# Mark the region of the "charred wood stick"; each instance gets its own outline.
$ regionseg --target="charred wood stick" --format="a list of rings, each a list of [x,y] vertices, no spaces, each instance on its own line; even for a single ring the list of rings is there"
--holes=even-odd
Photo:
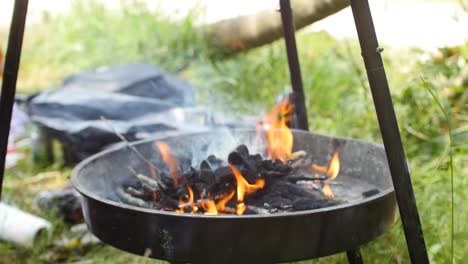
[[[270,212],[266,209],[258,207],[251,205],[246,205],[247,207],[246,211],[250,213],[259,214],[270,214]]]
[[[128,186],[125,190],[126,193],[138,198],[142,198],[145,197],[145,192],[141,190],[133,189],[135,188]]]
[[[118,187],[116,190],[116,193],[121,200],[128,204],[145,208],[152,208],[151,204],[139,198],[137,198],[125,192],[123,188],[122,187]]]
[[[143,186],[148,188],[152,190],[156,190],[159,189],[159,186],[157,181],[149,177],[142,174],[136,174],[135,177],[140,181]]]
[[[297,159],[290,162],[289,166],[294,169],[298,169],[310,167],[312,165],[312,161],[309,159]]]
[[[324,181],[328,180],[328,177],[317,177],[299,176],[289,176],[285,178],[290,182],[295,183],[299,181]]]
[[[289,157],[288,161],[292,161],[305,158],[307,154],[307,152],[303,150],[298,150],[300,151],[296,151],[292,153],[290,159]]]
[[[155,165],[147,159],[132,145],[130,143],[122,134],[117,131],[105,117],[101,116],[101,120],[105,122],[112,130],[127,146],[129,148],[144,162],[149,166],[152,170],[157,171],[157,169]]]
[[[220,211],[220,212],[228,214],[236,214],[236,209],[234,208],[225,206],[223,210]]]
[[[178,207],[181,208],[185,208],[194,206],[198,206],[205,202],[206,202],[216,199],[211,197],[212,198],[209,198],[199,199],[195,201],[182,204],[179,204]]]

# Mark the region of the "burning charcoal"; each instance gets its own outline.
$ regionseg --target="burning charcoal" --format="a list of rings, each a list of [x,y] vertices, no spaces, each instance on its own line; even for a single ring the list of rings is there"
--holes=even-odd
[[[230,166],[224,166],[215,170],[214,175],[215,173],[216,183],[218,183],[227,182],[233,179],[233,173]]]
[[[361,194],[366,198],[377,194],[380,192],[378,189],[377,189],[373,189],[366,191]]]

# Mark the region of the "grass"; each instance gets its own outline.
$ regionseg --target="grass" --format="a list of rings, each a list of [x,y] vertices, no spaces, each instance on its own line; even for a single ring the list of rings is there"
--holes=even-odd
[[[282,41],[227,59],[213,61],[203,42],[202,34],[192,24],[195,12],[182,21],[175,22],[157,12],[151,12],[143,5],[131,3],[125,9],[110,11],[92,1],[85,4],[77,4],[70,15],[47,18],[43,23],[27,28],[18,87],[20,93],[31,93],[59,85],[64,77],[74,72],[112,64],[121,64],[138,61],[148,61],[158,64],[172,72],[188,79],[197,87],[198,100],[200,104],[226,113],[260,114],[270,107],[278,94],[289,90],[289,78],[284,47]],[[432,54],[418,49],[398,50],[387,47],[384,55],[387,72],[408,160],[412,169],[412,179],[430,258],[437,263],[451,263],[451,243],[453,243],[454,263],[465,263],[468,259],[468,231],[464,224],[468,222],[467,196],[468,178],[467,131],[466,122],[468,118],[465,87],[459,86],[456,81],[468,59],[468,46],[459,47],[449,47]],[[321,133],[358,138],[377,142],[381,141],[371,97],[356,40],[336,41],[325,33],[299,33],[298,43],[311,130]],[[109,246],[65,249],[55,246],[52,242],[70,233],[68,228],[52,215],[41,215],[54,222],[55,230],[54,237],[31,250],[0,242],[0,262],[36,263],[67,262],[91,260],[95,263],[149,263],[154,261],[124,253]],[[44,167],[27,159],[6,174],[4,200],[39,215],[31,201],[40,190],[66,184],[71,168],[65,168],[59,163]],[[400,221],[390,231],[362,248],[366,263],[407,263],[409,259]],[[344,254],[300,263],[344,263]],[[37,175],[42,172],[57,172],[48,178]],[[454,212],[452,225],[451,197],[453,197]]]

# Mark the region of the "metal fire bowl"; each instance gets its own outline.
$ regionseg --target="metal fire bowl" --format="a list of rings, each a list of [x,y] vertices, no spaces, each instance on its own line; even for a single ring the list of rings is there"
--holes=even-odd
[[[323,136],[308,132],[294,130],[294,150],[306,150],[316,164],[327,164],[336,147],[340,152],[341,170],[332,187],[337,198],[349,197],[364,189],[374,187],[381,191],[377,194],[364,199],[362,195],[342,205],[313,210],[268,215],[220,216],[175,213],[142,208],[121,203],[115,193],[115,188],[132,177],[128,165],[148,174],[147,167],[128,147],[124,146],[99,153],[81,162],[74,170],[71,179],[73,186],[81,193],[84,217],[90,231],[103,241],[118,248],[132,253],[175,262],[208,263],[264,263],[287,262],[315,258],[349,250],[374,239],[392,226],[396,219],[396,201],[384,150],[381,145],[357,140]],[[178,134],[156,139],[167,142],[178,156],[207,157],[211,152],[222,158],[239,143],[253,144],[256,133],[252,130],[234,130],[229,133],[225,131],[215,131],[186,134]],[[155,139],[135,143],[134,146],[146,157],[158,166],[162,165],[160,156],[153,143]]]

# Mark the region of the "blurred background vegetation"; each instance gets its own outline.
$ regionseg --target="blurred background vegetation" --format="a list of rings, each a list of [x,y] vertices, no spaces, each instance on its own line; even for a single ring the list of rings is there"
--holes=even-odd
[[[150,11],[142,4],[129,3],[124,8],[110,11],[100,4],[82,5],[77,2],[70,14],[44,18],[43,23],[31,25],[26,32],[17,92],[27,94],[59,86],[64,77],[75,72],[93,69],[100,66],[144,61],[154,63],[192,82],[196,88],[199,104],[218,111],[259,115],[274,104],[276,96],[288,89],[289,78],[284,45],[282,40],[266,46],[230,57],[220,59],[213,50],[208,49],[203,40],[203,32],[192,23],[198,14],[196,9],[184,19],[176,21],[157,11]],[[468,210],[467,206],[468,168],[467,142],[468,136],[468,78],[466,72],[468,57],[468,44],[460,46],[442,48],[436,51],[427,51],[416,48],[385,48],[384,59],[405,148],[412,171],[412,178],[430,258],[436,263],[449,263],[451,259],[450,245],[453,238],[455,263],[468,262]],[[325,32],[311,33],[299,32],[297,38],[311,131],[315,132],[382,142],[357,40],[353,39],[335,40]],[[151,263],[155,261],[131,255],[105,245],[89,248],[76,247],[58,248],[53,246],[52,241],[58,239],[68,232],[67,226],[51,215],[45,217],[55,224],[54,236],[33,249],[27,249],[0,242],[0,263],[49,263],[91,260],[95,263]],[[26,158],[15,168],[7,172],[4,189],[4,200],[31,212],[39,213],[31,201],[38,192],[51,186],[64,185],[71,169],[62,166],[60,162],[45,167]],[[392,230],[365,246],[362,251],[366,263],[408,263],[409,259],[401,223],[397,223]],[[451,238],[451,155],[453,159],[455,236]],[[300,263],[345,263],[345,254],[332,256]],[[5,39],[6,32],[0,32],[1,39]],[[54,174],[45,178],[44,173]],[[0,43],[5,48],[6,40]]]

